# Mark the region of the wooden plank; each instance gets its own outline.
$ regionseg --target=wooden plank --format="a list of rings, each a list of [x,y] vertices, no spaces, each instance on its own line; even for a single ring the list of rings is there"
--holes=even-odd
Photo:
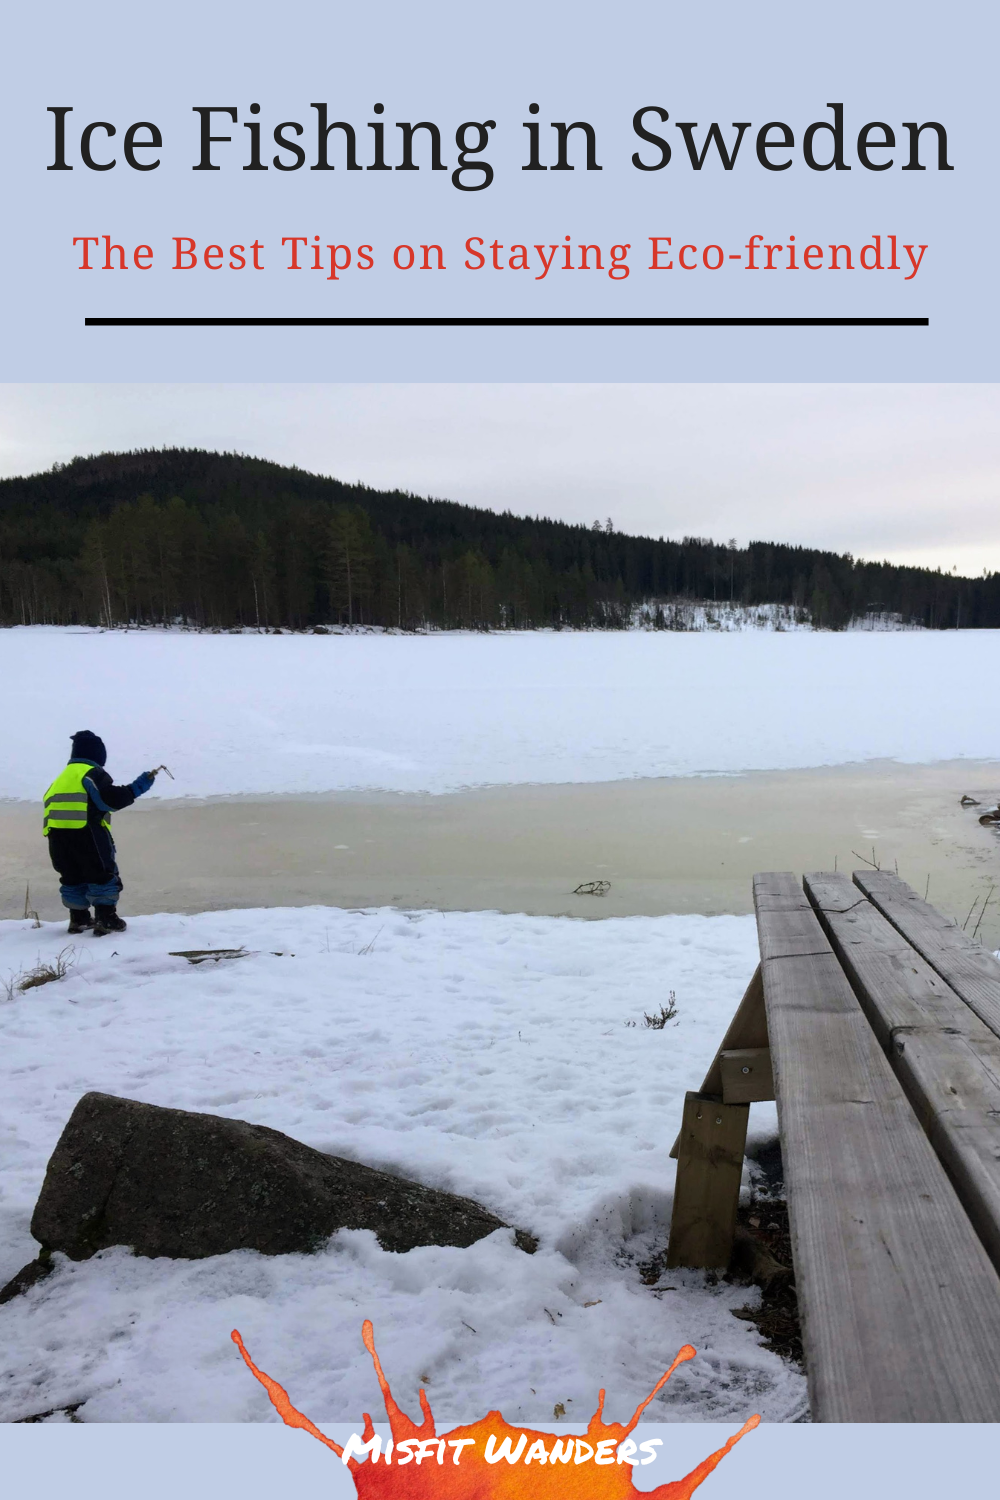
[[[995,1265],[1000,1269],[1000,1041],[845,875],[823,874],[804,877],[805,889],[871,1023]]]
[[[872,1031],[809,902],[792,874],[755,876],[754,887],[767,1018],[778,1106],[796,1280],[813,1417],[823,1421],[1000,1421],[1000,1280]]]
[[[720,1053],[723,1101],[727,1103],[747,1103],[773,1101],[775,1096],[770,1050],[766,1047],[729,1050]]]
[[[749,1115],[749,1104],[728,1104],[693,1091],[685,1095],[667,1260],[668,1267],[688,1267],[704,1269],[723,1269],[728,1266],[732,1253]]]
[[[996,1035],[1000,1036],[1000,966],[990,953],[961,929],[953,919],[946,917],[922,899],[896,874],[880,871],[856,871],[853,881],[928,963]]]
[[[723,1089],[720,1060],[723,1050],[747,1048],[766,1048],[768,1044],[766,1018],[760,969],[758,964],[698,1093],[723,1098]],[[669,1154],[673,1158],[677,1158],[680,1139],[679,1133]]]

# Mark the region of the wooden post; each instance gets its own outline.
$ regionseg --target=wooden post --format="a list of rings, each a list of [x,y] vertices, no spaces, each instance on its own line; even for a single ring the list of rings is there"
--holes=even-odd
[[[726,1103],[701,1093],[686,1093],[681,1131],[678,1141],[678,1163],[666,1266],[717,1269],[728,1267],[732,1251],[750,1105]]]
[[[732,1049],[760,1049],[768,1047],[767,1023],[761,969],[759,963],[701,1086],[701,1094],[724,1097],[721,1060],[724,1051]],[[680,1142],[678,1135],[669,1154],[673,1158],[677,1158]]]

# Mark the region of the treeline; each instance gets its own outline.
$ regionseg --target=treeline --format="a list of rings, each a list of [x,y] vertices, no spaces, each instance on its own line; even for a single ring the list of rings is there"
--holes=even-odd
[[[43,474],[0,482],[0,624],[185,624],[202,628],[305,628],[334,623],[410,628],[627,627],[639,605],[683,599],[790,606],[821,628],[839,628],[870,615],[894,615],[904,624],[938,628],[1000,626],[1000,574],[971,580],[933,571],[857,561],[850,556],[757,541],[743,548],[694,537],[671,541],[624,535],[609,520],[582,526],[487,511],[398,492],[380,492],[237,455],[166,449],[79,459]],[[670,628],[671,610],[653,609],[651,622]]]

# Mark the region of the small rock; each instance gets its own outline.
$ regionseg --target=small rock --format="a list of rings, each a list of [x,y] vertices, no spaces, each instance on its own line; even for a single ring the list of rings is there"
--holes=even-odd
[[[52,1268],[50,1253],[43,1250],[38,1257],[24,1267],[7,1283],[0,1290],[0,1305],[25,1292],[48,1275]]]

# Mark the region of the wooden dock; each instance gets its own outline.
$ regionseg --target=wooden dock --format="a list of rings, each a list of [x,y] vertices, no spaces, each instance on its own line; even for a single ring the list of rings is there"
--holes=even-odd
[[[777,1099],[796,1284],[813,1418],[825,1421],[999,1421],[1000,1404],[1000,963],[895,876],[871,870],[854,876],[759,874],[753,883],[762,961],[700,1091],[686,1096],[668,1257],[670,1265],[726,1266],[731,1252],[750,1102]]]

